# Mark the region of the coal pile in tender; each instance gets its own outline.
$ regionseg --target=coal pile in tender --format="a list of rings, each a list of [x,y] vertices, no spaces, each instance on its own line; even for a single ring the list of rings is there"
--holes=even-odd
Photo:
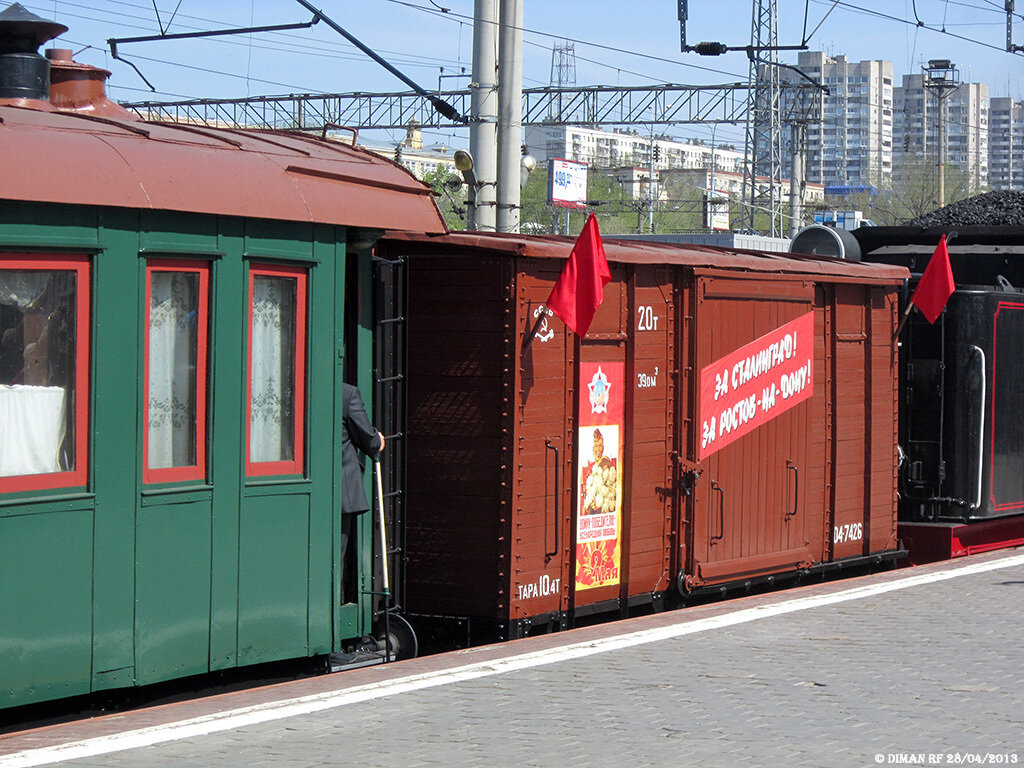
[[[988,226],[1024,226],[1024,192],[1016,191],[996,191],[965,199],[923,215],[907,223],[911,226],[930,227],[950,227],[975,225]]]

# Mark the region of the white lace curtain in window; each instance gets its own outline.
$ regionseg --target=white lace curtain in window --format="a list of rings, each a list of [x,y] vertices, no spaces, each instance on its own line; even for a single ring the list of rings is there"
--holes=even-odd
[[[150,469],[191,466],[195,464],[197,328],[198,296],[198,275],[193,272],[155,271],[151,273],[149,336],[148,465]]]
[[[253,279],[251,345],[250,462],[292,461],[295,457],[293,444],[295,409],[294,396],[296,297],[296,279],[256,274]]]

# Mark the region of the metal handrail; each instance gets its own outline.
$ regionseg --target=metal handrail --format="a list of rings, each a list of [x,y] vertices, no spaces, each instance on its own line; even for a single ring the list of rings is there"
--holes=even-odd
[[[711,543],[724,539],[724,515],[725,495],[724,490],[716,481],[712,481],[711,486],[713,491],[718,491],[720,495],[719,526],[720,534],[716,536],[711,536]]]
[[[984,464],[985,411],[986,407],[986,359],[984,351],[976,345],[972,345],[972,350],[978,354],[980,362],[981,391],[981,400],[979,412],[979,431],[978,442],[976,499],[970,509],[974,510],[980,508],[982,500],[982,487]]]
[[[545,438],[546,448],[554,451],[555,457],[555,490],[554,513],[554,550],[551,552],[545,552],[547,562],[551,559],[559,554],[559,537],[560,509],[559,499],[561,494],[560,477],[560,456],[558,447],[554,445],[551,439]]]
[[[799,472],[797,466],[790,460],[786,461],[787,470],[792,470],[795,474],[795,484],[794,503],[792,512],[787,512],[785,515],[786,520],[797,515],[798,511],[799,491]]]

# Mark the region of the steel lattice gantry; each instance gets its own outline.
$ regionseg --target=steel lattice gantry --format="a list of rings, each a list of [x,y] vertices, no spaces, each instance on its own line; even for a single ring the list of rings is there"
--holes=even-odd
[[[124,105],[146,119],[212,125],[319,131],[340,126],[358,129],[404,129],[414,120],[424,127],[449,128],[461,125],[436,113],[426,97],[410,92],[386,93],[355,93],[344,94],[303,94],[220,100],[206,99],[166,102],[137,102]],[[702,86],[667,84],[652,86],[599,86],[564,88],[539,87],[523,90],[523,124],[641,125],[696,123],[739,123],[745,121],[750,87],[744,83]],[[462,115],[470,112],[470,90],[456,90],[431,94],[447,101]],[[794,83],[784,87],[798,89],[812,87]],[[815,100],[793,99],[794,103],[811,103]]]
[[[770,232],[773,237],[784,230],[779,202],[781,181],[784,175],[782,167],[781,115],[781,82],[778,65],[777,0],[755,0],[751,29],[751,39],[749,68],[752,90],[749,95],[749,113],[745,146],[744,197],[752,203],[745,212],[749,227],[753,229],[758,206],[767,210],[770,220]],[[766,194],[758,194],[756,180],[759,175],[767,178]]]

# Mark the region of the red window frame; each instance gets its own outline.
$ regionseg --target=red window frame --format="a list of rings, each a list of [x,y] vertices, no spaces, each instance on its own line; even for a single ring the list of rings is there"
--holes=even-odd
[[[245,440],[246,476],[299,475],[304,473],[305,459],[305,446],[304,441],[306,414],[305,404],[307,297],[308,272],[306,268],[278,265],[254,264],[249,269],[247,362],[246,375],[246,425]],[[251,460],[252,396],[252,357],[254,280],[258,276],[294,278],[296,282],[296,298],[294,395],[293,460],[256,462]]]
[[[28,491],[70,487],[86,486],[88,465],[90,382],[89,378],[90,360],[90,308],[90,257],[70,254],[57,254],[50,256],[27,253],[9,253],[0,255],[0,269],[47,270],[64,270],[76,272],[75,336],[76,340],[75,379],[75,412],[73,417],[75,430],[75,469],[61,472],[0,477],[0,493]]]
[[[149,261],[146,266],[145,315],[144,387],[143,392],[145,418],[143,424],[143,483],[151,483],[206,480],[207,415],[209,296],[210,265],[206,262],[189,260],[158,259]],[[198,276],[198,309],[197,324],[195,464],[181,467],[149,468],[149,417],[151,277],[154,272],[195,272]]]

